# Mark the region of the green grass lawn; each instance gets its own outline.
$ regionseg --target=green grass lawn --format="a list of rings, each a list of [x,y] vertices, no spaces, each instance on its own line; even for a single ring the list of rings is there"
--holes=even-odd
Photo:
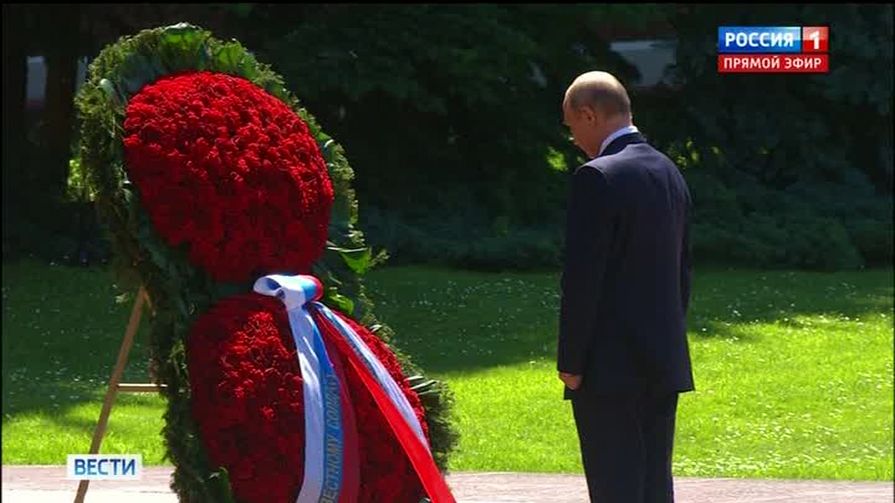
[[[679,409],[674,473],[684,476],[765,477],[891,480],[893,475],[893,270],[825,274],[781,271],[727,271],[696,271],[689,332],[697,391],[682,396]],[[554,369],[558,274],[551,273],[489,274],[416,267],[381,269],[370,274],[368,284],[380,317],[397,331],[396,343],[432,374],[449,382],[456,395],[456,419],[463,439],[450,465],[453,470],[581,472],[581,467],[569,403],[561,400],[561,385]],[[68,453],[86,452],[131,305],[114,303],[113,277],[104,270],[61,267],[26,261],[3,265],[3,463],[63,464]],[[143,453],[144,464],[164,463],[160,437],[162,400],[152,395],[121,395],[112,415],[103,452]],[[126,376],[131,382],[146,380],[146,331],[140,332]]]

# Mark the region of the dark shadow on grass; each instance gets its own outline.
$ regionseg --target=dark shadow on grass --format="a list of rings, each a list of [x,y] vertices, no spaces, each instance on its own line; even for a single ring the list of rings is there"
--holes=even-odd
[[[24,384],[4,385],[4,434],[12,434],[6,428],[6,422],[17,417],[38,414],[45,416],[55,426],[67,432],[82,434],[82,440],[73,443],[68,441],[70,452],[56,453],[61,457],[50,463],[65,464],[65,454],[88,453],[97,427],[106,388],[99,390],[94,386],[75,384],[65,381],[44,380],[39,383],[29,382]],[[151,433],[161,448],[165,451],[162,419],[164,412],[164,405],[151,418],[141,415],[140,422],[129,421],[125,429],[122,414],[127,406],[136,403],[146,403],[151,399],[157,400],[158,395],[150,394],[135,395],[119,393],[112,408],[99,452],[109,452],[109,446],[115,442],[114,438],[127,439],[134,435],[138,437],[147,437],[143,433],[134,430],[147,428],[143,417],[152,424],[159,424]],[[86,405],[92,406],[95,410],[89,414],[73,414],[74,410]],[[8,390],[16,391],[14,395],[7,397]]]
[[[374,273],[368,283],[370,294],[377,303],[377,315],[395,330],[397,345],[425,369],[435,373],[478,370],[533,361],[555,361],[559,274],[501,273],[476,273],[415,267],[380,270]],[[823,315],[836,318],[847,317],[854,319],[873,313],[892,313],[892,269],[832,273],[740,270],[696,270],[688,322],[689,338],[727,338],[746,343],[753,339],[739,329],[748,323],[776,323],[797,324],[796,318]],[[458,302],[462,307],[451,307]]]
[[[395,330],[395,345],[427,374],[474,371],[519,363],[555,361],[559,273],[486,273],[417,267],[376,270],[367,277],[367,292],[376,303],[376,316]],[[108,269],[51,266],[30,261],[3,265],[3,414],[16,415],[36,411],[54,413],[50,396],[69,397],[75,377],[83,381],[68,406],[101,401],[120,345],[131,304],[115,304],[114,280]],[[828,273],[696,269],[689,321],[690,338],[735,338],[748,343],[737,328],[751,322],[797,323],[795,317],[822,315],[855,318],[871,313],[892,313],[892,270]],[[147,318],[137,336],[124,382],[147,382]],[[20,380],[35,382],[25,387]]]
[[[14,378],[5,373],[3,383],[3,409],[4,421],[20,415],[42,414],[52,418],[58,424],[74,426],[91,434],[99,417],[99,407],[96,412],[96,416],[88,419],[74,419],[66,414],[72,410],[88,404],[100,407],[104,401],[108,387],[108,377],[102,381],[96,380],[92,382],[74,381],[79,375],[69,375],[57,374],[52,378]],[[159,396],[155,393],[142,393],[138,394],[117,392],[111,415],[114,421],[116,407],[126,403],[133,403],[145,397]],[[130,377],[122,382],[148,382],[148,379],[142,379],[130,373]]]
[[[87,267],[52,265],[34,260],[20,260],[3,264],[3,333],[2,337],[3,389],[2,403],[4,418],[37,412],[54,416],[85,403],[102,403],[124,335],[125,328],[133,302],[116,303],[116,295],[120,293],[114,285],[114,278],[108,267]],[[134,341],[122,382],[148,382],[148,313],[144,313],[143,321]]]
[[[804,323],[798,318],[821,316],[835,319],[854,320],[882,313],[892,313],[893,303],[892,269],[859,272],[822,273],[818,272],[715,270],[698,275],[694,284],[694,292],[688,321],[690,337],[699,338],[734,338],[747,343],[753,339],[742,330],[745,325],[772,323],[791,328],[804,328]]]
[[[105,397],[106,386],[99,390],[92,386],[78,385],[63,381],[45,381],[37,385],[33,384],[4,386],[4,388],[14,392],[4,403],[4,418],[37,413],[47,415],[56,424],[73,428],[92,435],[99,419],[100,409]],[[110,424],[114,424],[117,410],[124,406],[136,403],[147,403],[160,395],[153,393],[137,394],[117,393],[110,415]],[[95,416],[87,417],[71,417],[70,412],[84,405],[97,406]],[[89,444],[84,447],[85,451],[89,448]],[[159,417],[165,412],[161,410]]]

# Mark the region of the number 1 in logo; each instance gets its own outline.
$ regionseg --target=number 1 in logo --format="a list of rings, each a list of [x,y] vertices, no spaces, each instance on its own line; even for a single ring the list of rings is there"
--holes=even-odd
[[[826,53],[829,49],[829,28],[825,26],[806,26],[802,28],[802,45],[801,52],[806,53]]]

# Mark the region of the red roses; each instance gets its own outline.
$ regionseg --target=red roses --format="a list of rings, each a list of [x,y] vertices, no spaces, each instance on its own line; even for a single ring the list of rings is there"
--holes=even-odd
[[[334,193],[322,155],[306,124],[287,105],[244,78],[204,71],[165,76],[143,88],[128,104],[124,126],[124,148],[129,178],[134,182],[155,229],[170,247],[185,245],[192,264],[207,272],[216,281],[245,282],[269,273],[307,273],[325,246]],[[293,502],[302,482],[304,455],[304,421],[302,379],[287,317],[280,300],[253,293],[224,299],[196,320],[187,339],[187,364],[192,394],[192,411],[212,467],[227,467],[233,492],[239,502]],[[409,461],[353,369],[346,368],[345,382],[357,422],[361,485],[359,501],[416,502],[423,492]],[[402,387],[426,431],[423,406],[402,375],[397,359],[382,341],[360,325],[353,326]]]
[[[322,155],[306,124],[284,103],[242,77],[206,72],[168,75],[145,87],[129,101],[124,124],[124,148],[129,176],[136,185],[155,228],[169,246],[188,245],[190,261],[219,281],[242,282],[270,272],[306,273],[325,247],[333,195],[333,190]]]
[[[213,468],[224,465],[228,470],[234,494],[239,502],[285,503],[294,501],[300,487],[304,458],[304,425],[301,375],[287,317],[280,300],[256,294],[247,294],[222,300],[195,322],[187,340],[187,357],[192,395],[193,414]],[[362,388],[360,378],[346,365],[346,380],[357,424],[361,485],[358,500],[362,502],[418,502],[423,490],[409,462],[368,392]],[[360,325],[349,322],[400,385],[428,435],[421,402],[402,374],[396,357],[380,339]]]

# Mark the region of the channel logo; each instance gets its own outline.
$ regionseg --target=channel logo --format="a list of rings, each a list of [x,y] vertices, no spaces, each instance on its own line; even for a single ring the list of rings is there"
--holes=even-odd
[[[718,73],[829,73],[829,42],[830,32],[828,26],[720,26],[718,30]]]
[[[93,454],[69,454],[67,458],[67,479],[85,480],[136,480],[141,478],[142,472],[142,455],[115,455]]]

